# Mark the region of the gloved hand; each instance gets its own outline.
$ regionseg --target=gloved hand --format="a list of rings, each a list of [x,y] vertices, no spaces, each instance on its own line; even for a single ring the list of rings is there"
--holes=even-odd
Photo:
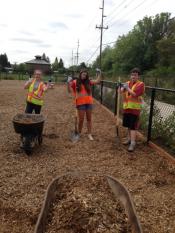
[[[33,80],[33,78],[29,78],[28,80],[28,84],[29,82],[31,84]]]
[[[97,68],[96,67],[96,72],[99,73],[101,73],[101,69]]]
[[[128,83],[124,83],[123,86],[124,89],[127,90],[129,89],[129,87]]]

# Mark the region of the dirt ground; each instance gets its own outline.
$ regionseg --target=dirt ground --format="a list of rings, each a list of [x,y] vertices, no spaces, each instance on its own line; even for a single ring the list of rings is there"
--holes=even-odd
[[[12,122],[12,118],[18,113],[22,113],[25,108],[25,100],[26,92],[23,88],[23,81],[0,81],[0,163],[1,167],[0,174],[0,233],[32,233],[39,214],[47,187],[54,178],[67,172],[77,171],[89,171],[98,172],[112,176],[119,180],[127,187],[130,192],[136,208],[144,233],[175,233],[175,168],[169,164],[154,151],[141,141],[138,144],[135,152],[136,156],[136,160],[129,160],[127,151],[125,146],[118,148],[116,142],[114,121],[113,117],[98,104],[94,104],[93,121],[93,131],[94,141],[89,141],[87,137],[85,125],[82,137],[78,143],[74,144],[69,140],[70,132],[73,128],[74,122],[74,110],[72,99],[69,98],[65,87],[61,85],[49,90],[45,97],[45,104],[41,112],[46,116],[46,120],[44,128],[44,134],[42,147],[35,148],[32,156],[28,156],[19,148],[20,140],[20,136],[15,133]]]

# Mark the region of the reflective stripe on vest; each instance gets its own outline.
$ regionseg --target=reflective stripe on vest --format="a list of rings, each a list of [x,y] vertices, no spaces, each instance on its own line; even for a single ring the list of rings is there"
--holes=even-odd
[[[128,91],[127,90],[124,94],[123,92],[123,109],[134,109],[139,110],[141,109],[143,104],[143,100],[142,96],[134,97],[136,96],[129,95]],[[143,83],[141,81],[137,81],[132,87],[131,90],[134,92],[137,87]],[[127,82],[129,86],[130,82],[130,81]]]
[[[42,107],[43,103],[43,98],[42,100],[44,92],[43,91],[43,82],[40,82],[38,87],[36,91],[34,91],[34,85],[36,80],[34,79],[29,88],[29,91],[27,97],[27,102],[34,103],[32,104],[41,105]]]
[[[81,85],[81,90],[82,91],[78,92],[75,93],[76,105],[91,104],[93,103],[93,99],[91,94],[88,94],[84,86],[85,85]],[[76,85],[76,79],[75,81],[75,87]]]

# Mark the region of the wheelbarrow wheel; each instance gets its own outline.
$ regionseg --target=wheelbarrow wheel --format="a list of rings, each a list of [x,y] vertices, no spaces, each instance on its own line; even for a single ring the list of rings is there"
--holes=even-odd
[[[29,157],[32,153],[32,149],[24,149],[25,152]]]

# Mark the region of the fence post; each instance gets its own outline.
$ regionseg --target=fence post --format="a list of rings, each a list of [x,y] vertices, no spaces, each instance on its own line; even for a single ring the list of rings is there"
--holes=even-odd
[[[114,112],[115,117],[117,113],[117,107],[118,93],[118,83],[117,86],[115,88],[115,102],[114,109],[115,107]]]
[[[103,81],[101,81],[101,88],[100,101],[101,105],[103,102]]]
[[[94,98],[94,85],[92,85],[92,95]]]
[[[151,97],[150,110],[149,117],[148,132],[147,137],[147,141],[148,143],[151,139],[152,124],[153,115],[154,105],[155,96],[156,90],[155,88],[152,89]]]

